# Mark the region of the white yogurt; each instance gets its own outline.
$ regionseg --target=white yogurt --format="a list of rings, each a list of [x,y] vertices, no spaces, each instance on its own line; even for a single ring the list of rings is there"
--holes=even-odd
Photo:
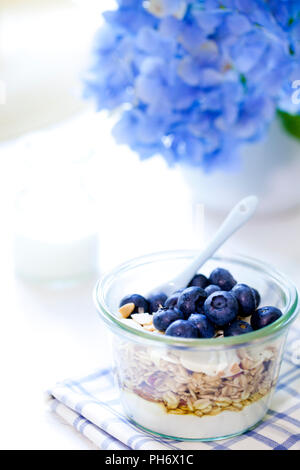
[[[238,365],[241,361],[234,350],[230,350],[226,351],[222,350],[220,351],[206,352],[202,351],[198,354],[194,351],[181,352],[179,359],[182,366],[194,372],[201,372],[210,376],[215,376],[222,372],[222,377],[228,376],[232,376],[238,373],[240,369]]]
[[[122,403],[129,418],[150,431],[165,435],[171,437],[183,439],[207,439],[224,438],[236,434],[242,433],[259,422],[264,416],[268,408],[270,394],[236,412],[232,411],[224,411],[215,416],[205,416],[199,417],[193,414],[181,415],[171,414],[166,412],[165,407],[161,404],[148,401],[133,393],[128,391],[122,391],[121,396]]]

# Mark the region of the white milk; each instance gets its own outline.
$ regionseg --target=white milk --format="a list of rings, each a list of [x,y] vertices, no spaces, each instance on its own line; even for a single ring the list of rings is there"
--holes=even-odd
[[[68,182],[60,184],[56,181],[55,185],[40,185],[20,193],[18,197],[14,238],[14,262],[16,275],[25,279],[38,282],[69,281],[78,280],[96,274],[98,265],[98,235],[94,220],[96,216],[96,212],[86,193],[80,187]]]
[[[28,280],[45,282],[58,281],[70,281],[80,279],[89,276],[97,271],[98,235],[94,234],[77,240],[71,240],[67,242],[48,242],[44,240],[34,240],[21,235],[16,235],[14,241],[15,271],[18,276]]]

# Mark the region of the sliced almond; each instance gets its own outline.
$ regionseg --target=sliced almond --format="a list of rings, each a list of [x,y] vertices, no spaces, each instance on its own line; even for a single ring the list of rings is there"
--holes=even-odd
[[[153,325],[145,325],[144,324],[143,329],[150,332],[155,332],[155,327],[154,329]]]
[[[135,304],[133,303],[128,303],[119,308],[119,312],[123,318],[128,318],[134,310],[135,308]]]
[[[238,363],[234,363],[231,367],[230,370],[234,375],[239,373],[241,370]]]
[[[134,321],[130,318],[126,318],[119,320],[125,323],[124,324],[128,325],[133,328],[136,329],[141,330],[143,329],[141,325],[140,325],[136,322]]]
[[[135,313],[137,314],[133,314],[131,318],[135,321],[141,325],[152,325],[153,320],[153,316],[147,313]]]

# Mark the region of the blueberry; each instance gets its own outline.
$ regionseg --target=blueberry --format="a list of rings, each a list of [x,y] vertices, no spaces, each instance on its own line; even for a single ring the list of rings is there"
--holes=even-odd
[[[219,286],[212,284],[208,286],[204,289],[207,294],[207,296],[208,296],[217,291],[219,291],[222,289]]]
[[[212,323],[217,326],[224,326],[236,319],[238,312],[238,303],[235,297],[232,293],[225,291],[220,291],[212,294],[207,298],[204,304],[204,310],[205,314]]]
[[[177,309],[175,310],[162,308],[153,314],[153,324],[157,330],[161,331],[165,331],[169,326],[171,324],[175,321],[181,319],[183,319],[183,314]]]
[[[185,289],[180,289],[172,293],[170,297],[168,297],[164,304],[164,307],[171,308],[175,308],[173,307],[177,306],[178,299],[181,293]]]
[[[188,320],[177,320],[171,324],[167,329],[165,334],[169,336],[177,337],[192,338],[197,338],[198,336],[198,330],[194,324]]]
[[[256,308],[258,308],[259,304],[260,306],[261,298],[259,292],[254,288],[252,288],[253,293],[254,293],[256,305]]]
[[[167,298],[166,294],[162,293],[157,293],[152,295],[147,299],[149,304],[149,313],[153,313],[157,311],[158,309],[162,307],[167,299]]]
[[[235,279],[233,277],[228,270],[221,268],[216,268],[211,274],[209,278],[210,283],[216,285],[217,285],[224,291],[229,291],[233,288],[236,283]]]
[[[209,285],[209,281],[205,275],[201,274],[196,274],[192,279],[188,285],[188,287],[197,286],[195,287],[200,287],[203,289],[204,289]]]
[[[204,309],[204,303],[203,305],[199,305],[197,308],[197,309],[196,313],[199,314],[203,314],[203,315],[205,314]]]
[[[251,332],[253,331],[253,328],[246,322],[242,320],[236,320],[224,329],[224,335],[225,337],[230,336],[235,336]]]
[[[283,315],[282,314],[282,313],[278,308],[270,306],[266,306],[259,309],[255,311],[251,317],[251,325],[254,330],[257,330],[262,328],[274,322]]]
[[[239,310],[238,315],[242,317],[246,317],[252,315],[256,308],[256,301],[254,291],[253,289],[245,284],[236,284],[232,290],[232,294],[236,297],[239,306]]]
[[[214,337],[215,331],[214,325],[211,323],[205,315],[194,313],[196,314],[191,314],[187,321],[189,321],[194,324],[198,330],[198,336],[201,338],[210,338]]]
[[[120,303],[119,307],[121,307],[126,304],[129,303],[133,303],[135,304],[135,308],[133,312],[131,313],[141,313],[148,312],[149,308],[149,305],[146,299],[142,296],[138,294],[133,294],[123,298]]]
[[[178,309],[181,310],[185,318],[188,318],[189,315],[193,313],[201,313],[203,309],[202,308],[207,295],[203,288],[192,286],[194,287],[189,287],[183,290],[178,299],[177,306]]]

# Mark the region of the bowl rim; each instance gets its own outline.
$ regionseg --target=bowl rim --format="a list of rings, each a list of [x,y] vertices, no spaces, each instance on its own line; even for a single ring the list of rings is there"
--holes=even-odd
[[[207,346],[212,348],[216,347],[225,346],[232,347],[246,343],[260,341],[281,332],[285,328],[296,318],[299,308],[299,298],[297,289],[293,282],[290,281],[288,277],[268,264],[251,257],[240,254],[231,256],[225,255],[219,255],[209,258],[212,260],[237,263],[244,266],[247,265],[261,273],[265,274],[278,283],[285,286],[288,293],[286,300],[285,310],[280,318],[273,323],[259,330],[236,336],[213,338],[176,338],[160,334],[154,334],[145,330],[134,328],[124,322],[122,318],[118,318],[108,307],[105,301],[104,291],[107,284],[115,279],[118,273],[124,272],[132,268],[152,263],[156,260],[160,260],[173,258],[184,258],[195,255],[199,251],[195,250],[167,250],[151,253],[133,258],[117,266],[103,275],[97,282],[94,291],[93,296],[95,305],[100,316],[109,327],[113,329],[117,329],[133,338],[152,342],[162,345],[176,346],[188,348],[197,348]]]

